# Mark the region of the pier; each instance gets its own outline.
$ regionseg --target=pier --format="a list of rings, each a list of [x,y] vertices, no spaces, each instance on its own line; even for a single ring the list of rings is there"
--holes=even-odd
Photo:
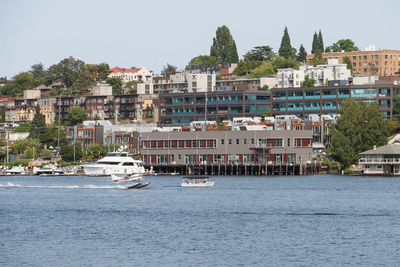
[[[149,165],[145,165],[145,169],[150,169],[152,166],[154,173],[169,175],[167,174],[184,175],[211,175],[216,176],[220,175],[239,176],[241,175],[246,176],[262,176],[266,175],[270,176],[277,175],[304,175],[317,174],[321,172],[321,165],[318,163],[309,163],[307,164],[206,164],[185,164],[167,165],[163,164]]]

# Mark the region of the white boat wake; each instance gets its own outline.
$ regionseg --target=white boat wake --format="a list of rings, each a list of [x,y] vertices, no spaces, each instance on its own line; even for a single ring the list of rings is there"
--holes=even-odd
[[[11,182],[7,182],[9,183],[3,184],[0,183],[0,188],[37,188],[58,189],[126,189],[126,188],[122,186],[108,185],[101,186],[95,185],[27,185],[15,184]]]

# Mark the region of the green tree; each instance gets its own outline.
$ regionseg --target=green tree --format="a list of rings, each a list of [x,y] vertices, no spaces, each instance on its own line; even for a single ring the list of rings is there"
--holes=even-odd
[[[22,72],[16,75],[15,75],[13,80],[11,81],[6,81],[4,86],[1,88],[2,94],[2,95],[7,96],[22,96],[24,90],[31,89],[39,85],[32,74],[29,72]]]
[[[400,97],[397,97],[393,99],[393,120],[394,120],[398,122],[400,122]]]
[[[347,65],[347,69],[351,70],[352,73],[353,71],[353,66],[351,61],[349,57],[348,58],[347,56],[343,58],[343,63]]]
[[[288,32],[287,27],[285,27],[283,36],[282,38],[280,47],[278,52],[279,54],[279,56],[283,57],[286,59],[291,58],[295,58],[296,51],[295,50],[291,45],[290,38]]]
[[[239,59],[237,51],[236,44],[232,36],[228,27],[224,25],[217,29],[216,33],[216,37],[213,38],[213,43],[210,49],[210,56],[216,57],[219,63],[223,64],[228,63],[238,63]]]
[[[209,67],[219,64],[219,63],[216,57],[214,56],[201,55],[194,58],[192,58],[188,65],[186,67],[187,70],[191,69],[194,67],[200,66]]]
[[[348,52],[352,51],[356,51],[360,50],[355,46],[354,41],[353,41],[350,39],[343,39],[339,40],[330,46],[330,51],[335,52],[339,52],[343,51]]]
[[[58,145],[58,128],[56,127],[47,127],[46,129],[46,133],[43,139],[42,138],[42,143],[47,145],[47,147],[53,146],[51,147],[57,147]],[[66,143],[66,135],[64,131],[65,130],[60,129],[60,146]]]
[[[258,61],[273,60],[275,57],[275,55],[271,47],[267,45],[268,46],[258,46],[254,47],[251,51],[247,52],[244,56],[244,60],[249,61]]]
[[[5,122],[5,117],[6,109],[3,105],[3,107],[0,107],[0,122]]]
[[[93,144],[87,148],[85,152],[86,154],[90,159],[91,160],[101,158],[105,156],[107,154],[108,150],[107,146],[106,146],[99,144]]]
[[[317,33],[315,32],[313,36],[312,48],[311,53],[314,54],[319,50],[319,42]]]
[[[324,60],[322,58],[322,54],[318,51],[317,50],[317,54],[315,54],[313,58],[308,61],[307,64],[310,65],[316,66],[318,65],[325,64]]]
[[[161,70],[161,74],[162,74],[168,77],[168,76],[172,75],[176,73],[177,67],[168,63],[167,63],[165,67],[164,65],[162,72]]]
[[[40,139],[39,140],[42,144],[43,142],[42,141],[44,140],[46,132],[46,126],[44,117],[40,112],[40,107],[38,106],[36,106],[35,113],[34,117],[31,123],[31,128],[29,138],[35,139],[34,138]]]
[[[380,146],[387,144],[387,138],[390,134],[390,126],[384,119],[379,110],[379,106],[377,102],[369,104],[361,101],[357,103],[352,99],[346,99],[341,103],[340,116],[338,119],[336,124],[332,130],[332,140],[331,153],[334,158],[341,163],[344,168],[356,163],[360,153],[367,150],[371,149],[373,145]]]
[[[288,68],[299,69],[300,65],[300,62],[295,58],[285,58],[278,56],[277,56],[272,64],[273,64],[275,72],[277,69]]]
[[[72,109],[68,112],[68,116],[70,124],[73,125],[81,124],[87,118],[87,114],[85,110],[82,108],[78,106],[75,106],[71,108]]]
[[[263,61],[261,65],[254,69],[250,71],[250,77],[253,78],[260,78],[267,75],[274,74],[275,72],[274,68],[271,62],[269,61]]]
[[[299,49],[299,52],[297,56],[297,60],[300,62],[305,62],[306,60],[307,53],[302,43]]]
[[[318,39],[318,50],[322,53],[324,50],[324,44],[322,35],[321,30],[319,30]]]
[[[261,65],[261,62],[259,61],[255,61],[241,60],[238,64],[236,68],[234,69],[233,74],[239,76],[249,75],[250,71],[256,68]]]
[[[26,138],[28,139],[17,140],[12,143],[11,148],[11,149],[15,155],[24,155],[24,156],[29,158],[33,158],[33,154],[35,153],[35,158],[37,158],[37,156],[40,152],[41,145],[40,140],[36,138],[32,139],[33,138]]]
[[[62,60],[57,64],[51,66],[48,70],[50,77],[52,82],[56,81],[60,81],[61,82],[69,89],[78,78],[79,74],[85,70],[85,64],[83,61],[70,57]]]
[[[31,130],[31,125],[29,123],[25,122],[22,123],[15,128],[14,132],[30,132]]]
[[[309,75],[306,75],[304,80],[305,81],[301,82],[301,86],[304,87],[314,87],[315,85],[315,79],[309,77]]]
[[[112,86],[112,91],[113,95],[121,95],[123,91],[122,88],[122,81],[121,79],[117,77],[112,77],[114,78],[109,78],[107,81],[108,84]]]
[[[61,146],[61,148],[60,153],[63,161],[70,162],[79,161],[81,160],[83,156],[83,152],[82,147],[80,142],[79,141],[74,144],[69,145],[65,145]]]

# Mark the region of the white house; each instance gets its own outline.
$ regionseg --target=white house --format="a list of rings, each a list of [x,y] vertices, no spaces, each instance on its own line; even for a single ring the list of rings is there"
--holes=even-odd
[[[139,81],[146,82],[153,74],[153,72],[148,70],[144,68],[127,69],[123,68],[115,67],[111,69],[110,68],[110,73],[107,78],[120,78],[124,84],[125,83],[132,81]]]
[[[301,87],[301,84],[304,80],[307,75],[315,80],[315,86],[323,86],[327,81],[338,80],[343,80],[348,81],[348,78],[351,77],[351,71],[348,69],[346,64],[339,64],[337,59],[328,59],[328,64],[318,65],[316,67],[304,65],[297,70],[290,68],[282,69],[278,69],[278,87],[282,88],[295,87]]]

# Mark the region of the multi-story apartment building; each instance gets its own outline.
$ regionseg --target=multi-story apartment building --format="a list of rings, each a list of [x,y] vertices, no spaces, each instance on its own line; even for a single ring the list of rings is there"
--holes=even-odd
[[[146,82],[153,74],[153,72],[143,68],[126,69],[124,68],[115,67],[109,70],[110,74],[107,76],[110,78],[120,78],[124,84],[125,83],[132,81],[139,81]]]
[[[270,110],[270,92],[259,90],[244,90],[240,91],[220,91],[201,93],[160,94],[160,123],[166,125],[189,125],[191,121],[212,120],[228,120],[237,117],[260,116],[265,112]]]
[[[261,130],[259,131],[199,131],[179,132],[175,131],[167,132],[150,132],[141,134],[141,151],[142,159],[146,165],[155,164],[164,164],[168,165],[181,164],[264,164],[300,164],[312,161],[312,130],[295,131],[285,130],[280,131],[273,130],[271,131]]]
[[[271,90],[272,96],[271,102],[272,110],[272,115],[294,114],[300,118],[308,118],[310,114],[326,115],[334,115],[339,114],[340,104],[345,98],[352,98],[358,101],[373,102],[377,101],[380,106],[380,110],[386,120],[391,119],[393,115],[393,98],[400,95],[400,86],[389,84],[378,84],[380,85],[350,86],[332,86],[301,88],[274,88]]]
[[[373,46],[363,51],[340,52],[322,53],[322,57],[326,63],[328,59],[338,59],[339,63],[343,63],[343,58],[347,57],[351,60],[353,67],[353,71],[357,73],[366,75],[378,73],[381,76],[390,76],[394,75],[399,74],[400,68],[400,50],[389,50],[391,49],[376,50]],[[307,56],[307,60],[312,59],[315,55],[311,54]]]
[[[339,64],[337,59],[328,59],[328,64],[321,65],[317,65],[316,67],[304,65],[297,70],[290,68],[282,69],[278,69],[278,87],[283,88],[297,87],[301,87],[301,84],[304,80],[307,75],[311,78],[315,80],[315,86],[322,86],[328,83],[328,81],[345,81],[346,85],[348,80],[351,76],[351,71],[348,69],[346,64]]]

